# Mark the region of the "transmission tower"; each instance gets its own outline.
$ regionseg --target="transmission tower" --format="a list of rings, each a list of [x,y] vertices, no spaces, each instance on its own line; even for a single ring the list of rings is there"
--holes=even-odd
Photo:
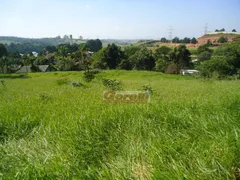
[[[204,35],[208,33],[208,23],[206,23],[204,27]]]
[[[172,43],[172,39],[173,31],[172,27],[170,26],[168,30],[169,37],[168,38],[169,42]]]

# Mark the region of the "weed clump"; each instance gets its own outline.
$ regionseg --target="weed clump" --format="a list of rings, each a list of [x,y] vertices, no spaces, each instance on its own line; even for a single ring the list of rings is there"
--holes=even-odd
[[[47,102],[51,100],[51,96],[47,94],[43,93],[42,93],[38,95],[38,100],[41,102]]]
[[[102,81],[104,86],[109,89],[114,91],[118,91],[123,90],[123,84],[122,82],[115,79],[111,80],[113,79],[102,78],[104,79]]]
[[[57,85],[62,86],[60,85],[65,85],[69,83],[69,80],[66,78],[63,78],[59,79],[56,81]]]
[[[151,86],[149,85],[151,84],[146,84],[142,86],[142,90],[148,92],[146,93],[152,94],[153,92],[153,90]]]
[[[71,82],[71,86],[76,88],[83,87],[84,87],[84,84],[83,84],[79,82]]]
[[[91,71],[85,71],[83,75],[83,78],[85,82],[91,82],[95,77],[95,73]]]
[[[6,87],[6,83],[5,80],[0,80],[2,87],[6,88],[4,87]]]

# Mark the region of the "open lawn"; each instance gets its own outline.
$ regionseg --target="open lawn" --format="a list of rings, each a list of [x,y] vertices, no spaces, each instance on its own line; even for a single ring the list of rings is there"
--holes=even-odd
[[[0,179],[165,179],[229,179],[240,178],[240,81],[221,81],[197,79],[189,76],[166,75],[155,72],[135,71],[105,71],[96,75],[97,77],[90,83],[85,83],[82,79],[82,72],[65,72],[37,73],[25,75],[0,75]],[[148,84],[152,87],[153,93],[149,104],[104,103],[102,99],[103,91],[106,90],[101,81],[102,77],[120,80],[124,83],[124,90],[141,90],[143,85]],[[81,87],[74,87],[69,83],[64,82],[80,82],[85,85]]]

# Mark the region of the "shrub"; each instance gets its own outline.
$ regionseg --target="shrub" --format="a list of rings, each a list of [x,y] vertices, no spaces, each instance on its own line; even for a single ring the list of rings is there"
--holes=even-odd
[[[87,82],[91,82],[95,77],[95,75],[93,71],[85,71],[83,77],[84,81]]]
[[[225,37],[221,36],[218,40],[218,43],[225,43],[229,40]]]
[[[175,64],[171,64],[167,66],[166,73],[169,74],[177,74],[177,65]]]
[[[133,68],[132,65],[131,61],[130,60],[132,59],[123,59],[119,65],[120,70],[121,69],[130,70]]]
[[[69,83],[69,80],[66,78],[63,78],[59,79],[56,81],[58,85],[64,85]]]
[[[200,70],[201,75],[205,77],[209,77],[220,78],[230,75],[232,71],[232,67],[228,64],[226,60],[222,58],[211,58],[213,59],[203,62],[200,66],[196,67]]]
[[[162,59],[158,59],[156,63],[155,69],[157,70],[155,71],[164,72],[165,72],[165,70],[167,66],[167,62],[166,61]]]
[[[208,51],[203,51],[205,52],[200,52],[202,53],[198,54],[198,56],[197,56],[199,61],[203,61],[211,59],[212,53]]]
[[[6,87],[6,84],[5,80],[0,80],[2,86],[5,87]]]
[[[71,86],[74,87],[84,87],[84,84],[83,84],[79,82],[71,82]]]
[[[151,86],[149,85],[151,84],[146,84],[142,86],[142,90],[148,92],[146,93],[152,94],[153,92],[153,90]]]
[[[102,83],[103,81],[103,85],[107,88],[111,90],[118,91],[123,89],[123,85],[122,82],[115,79],[113,80],[105,78],[103,78]]]

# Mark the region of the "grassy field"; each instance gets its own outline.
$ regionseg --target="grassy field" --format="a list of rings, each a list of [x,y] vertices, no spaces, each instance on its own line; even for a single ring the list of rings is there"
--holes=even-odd
[[[0,179],[147,179],[229,179],[240,178],[240,81],[225,81],[203,80],[188,76],[165,75],[155,72],[133,71],[106,71],[101,73],[90,83],[84,83],[81,72],[65,72],[39,73],[24,75],[0,75],[0,81],[5,82],[5,87],[0,82]],[[148,84],[152,87],[153,92],[150,104],[119,104],[103,103],[102,95],[105,88],[102,84],[101,77],[121,80],[124,85],[124,90],[141,90],[143,85]],[[69,84],[60,83],[65,81],[76,82],[81,82],[86,86],[80,87],[73,87]]]

